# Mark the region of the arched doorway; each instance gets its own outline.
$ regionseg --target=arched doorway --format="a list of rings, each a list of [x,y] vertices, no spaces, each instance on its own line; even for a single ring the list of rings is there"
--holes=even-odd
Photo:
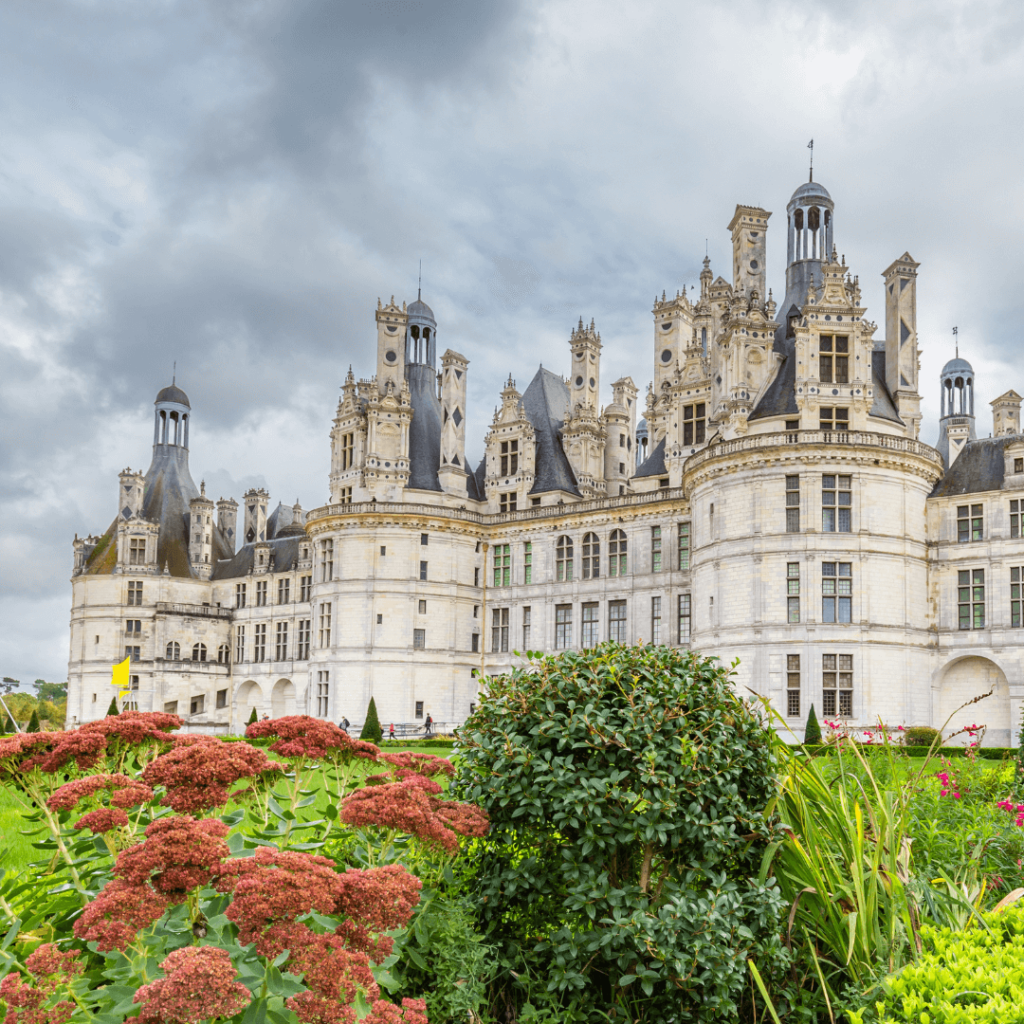
[[[1011,742],[1011,722],[1009,686],[1004,673],[995,663],[986,658],[975,656],[967,656],[954,661],[943,670],[940,680],[934,727],[941,727],[949,716],[953,715],[943,732],[944,738],[968,725],[975,724],[985,727],[984,746],[1009,746]],[[991,696],[958,710],[958,706],[991,690]],[[971,740],[967,734],[960,734],[951,741],[954,745],[965,745]]]
[[[295,706],[295,689],[291,681],[286,679],[278,679],[273,688],[271,698],[271,717],[275,718],[294,714]]]
[[[235,696],[233,715],[236,723],[235,727],[237,731],[244,733],[245,727],[251,714],[252,709],[256,708],[257,718],[261,718],[265,709],[262,689],[255,680],[247,680],[239,686]]]

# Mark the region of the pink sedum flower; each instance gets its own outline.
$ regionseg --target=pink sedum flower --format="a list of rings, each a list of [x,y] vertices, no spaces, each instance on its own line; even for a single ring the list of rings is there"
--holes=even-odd
[[[130,823],[126,812],[119,808],[100,808],[84,815],[75,822],[74,828],[78,830],[89,829],[95,834],[105,833],[119,827],[125,827]]]
[[[106,952],[114,949],[123,950],[134,940],[137,932],[158,920],[168,908],[169,901],[155,892],[149,885],[134,885],[115,878],[87,905],[82,914],[75,922],[73,930],[76,937],[86,942],[95,941],[101,951]]]
[[[134,997],[134,1002],[142,1005],[138,1020],[152,1024],[191,1024],[213,1018],[235,1016],[253,1000],[250,991],[237,980],[237,972],[227,951],[214,946],[192,947],[188,946],[172,951],[161,963],[165,977],[139,988]]]
[[[400,1007],[385,1001],[379,1001],[375,1002],[369,1015],[363,1019],[363,1024],[429,1024],[424,1000],[404,998]]]

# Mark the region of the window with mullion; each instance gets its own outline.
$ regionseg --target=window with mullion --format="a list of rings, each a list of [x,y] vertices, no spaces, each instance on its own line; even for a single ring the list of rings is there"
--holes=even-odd
[[[1022,579],[1024,579],[1024,567],[1012,567],[1010,571],[1011,627],[1018,627],[1022,626]]]
[[[600,544],[596,533],[588,533],[584,535],[582,546],[582,579],[597,579],[600,575]]]
[[[785,480],[786,514],[786,532],[793,533],[800,533],[800,502],[799,475],[786,475]]]
[[[800,623],[800,578],[798,562],[789,562],[787,566],[787,622],[792,623]]]
[[[690,567],[690,542],[691,524],[688,522],[678,523],[678,568],[682,571],[688,571]]]
[[[958,570],[958,624],[960,630],[980,629],[985,627],[985,590],[984,569]]]
[[[595,602],[582,604],[582,616],[581,647],[585,649],[596,647],[599,641],[598,637],[599,631],[599,605]]]
[[[572,644],[572,605],[558,605],[555,609],[555,649],[568,649]]]
[[[556,582],[571,582],[573,578],[573,542],[569,537],[561,536],[558,541],[556,547]]]
[[[823,675],[822,679],[823,695],[823,713],[827,715],[839,715],[843,717],[851,717],[853,713],[852,704],[853,686],[852,682],[853,668],[853,654],[823,654]]]
[[[504,653],[509,651],[509,632],[510,608],[493,608],[492,613],[492,653]]]
[[[612,601],[608,603],[609,621],[608,639],[620,643],[626,643],[626,601]]]
[[[800,715],[801,680],[800,665],[800,655],[789,654],[787,658],[787,717],[796,717]]]
[[[662,568],[662,535],[660,526],[653,526],[651,530],[652,572],[661,572]]]
[[[832,562],[822,562],[822,623],[850,623],[852,619],[852,563]]]
[[[1024,516],[1024,501],[1016,500],[1010,500],[1010,535],[1011,539],[1017,539],[1021,537],[1021,521]]]
[[[624,531],[617,529],[611,533],[609,544],[609,561],[608,566],[609,576],[614,577],[627,575],[627,539]]]
[[[493,586],[498,587],[508,587],[511,582],[511,567],[510,544],[495,544],[493,551]]]
[[[524,549],[523,576],[523,583],[528,585],[532,583],[532,542],[524,542]]]
[[[841,475],[825,474],[822,478],[822,532],[852,532],[852,475]]]

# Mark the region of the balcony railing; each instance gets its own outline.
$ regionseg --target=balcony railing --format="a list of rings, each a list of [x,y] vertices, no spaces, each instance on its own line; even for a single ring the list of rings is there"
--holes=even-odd
[[[165,602],[156,602],[156,609],[157,613],[196,617],[204,617],[224,619],[230,619],[232,615],[232,609],[214,606]]]

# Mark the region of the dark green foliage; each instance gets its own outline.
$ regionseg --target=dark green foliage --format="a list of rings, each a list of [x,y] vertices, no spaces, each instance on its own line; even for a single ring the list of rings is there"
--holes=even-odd
[[[253,706],[251,710],[251,713],[247,721],[247,724],[252,724],[258,721],[257,709]]]
[[[105,717],[115,716],[119,714],[116,695],[114,698],[113,696]]]
[[[928,747],[941,737],[939,730],[925,726],[910,726],[904,732],[903,737],[905,745],[910,746],[919,746]],[[936,748],[940,745],[936,743]]]
[[[820,744],[822,741],[822,736],[819,724],[816,715],[814,706],[812,702],[809,712],[805,728],[804,744]]]
[[[10,723],[9,718],[4,714],[0,716],[0,735],[5,735],[13,731],[13,727]]]
[[[768,844],[781,838],[774,818],[763,813],[776,788],[776,761],[771,733],[731,686],[728,672],[713,659],[662,647],[607,644],[586,652],[532,659],[526,667],[489,680],[475,713],[459,731],[460,769],[452,788],[459,798],[479,804],[491,817],[491,832],[476,845],[473,886],[487,940],[500,945],[505,965],[491,1004],[526,1003],[561,1022],[623,1020],[650,1024],[737,1020],[748,987],[747,958],[756,960],[763,976],[779,970],[782,902],[774,881],[758,882],[759,864]],[[524,978],[539,979],[524,992]]]
[[[41,679],[34,680],[33,686],[37,692],[38,699],[54,702],[67,698],[68,682],[55,683],[46,681]]]
[[[40,721],[36,710],[33,710],[28,724],[26,728],[26,733],[36,733],[40,732]]]
[[[380,745],[382,739],[382,730],[379,723],[377,711],[374,698],[371,696],[364,724],[359,739]]]

